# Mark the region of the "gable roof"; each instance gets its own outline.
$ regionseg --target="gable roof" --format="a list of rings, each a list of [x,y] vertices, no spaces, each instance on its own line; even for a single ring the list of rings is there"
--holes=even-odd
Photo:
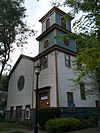
[[[21,54],[13,67],[10,73],[9,74],[8,78],[10,79],[11,76],[17,66],[22,58],[29,59],[27,60],[32,60],[33,62],[33,58],[32,57]]]

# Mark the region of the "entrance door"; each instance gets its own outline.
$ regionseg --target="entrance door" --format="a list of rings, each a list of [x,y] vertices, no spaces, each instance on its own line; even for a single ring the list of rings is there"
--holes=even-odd
[[[39,93],[38,107],[39,108],[49,108],[50,106],[50,98],[48,90],[47,92],[43,92]]]
[[[73,92],[67,92],[67,97],[68,103],[68,107],[72,104],[74,103],[73,96]]]

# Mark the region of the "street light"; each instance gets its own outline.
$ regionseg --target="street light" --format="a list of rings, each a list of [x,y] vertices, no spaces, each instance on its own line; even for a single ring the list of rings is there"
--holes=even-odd
[[[34,133],[38,133],[38,129],[37,125],[38,117],[37,111],[38,99],[37,100],[38,96],[38,77],[40,73],[41,69],[41,67],[38,63],[34,68],[36,76],[36,91],[35,89],[36,95],[36,102],[35,115],[35,126]]]

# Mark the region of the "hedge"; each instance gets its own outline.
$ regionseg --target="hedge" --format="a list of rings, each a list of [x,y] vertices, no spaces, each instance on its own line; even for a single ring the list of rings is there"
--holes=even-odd
[[[66,131],[75,130],[79,127],[80,123],[80,120],[72,117],[69,117],[65,118],[59,118],[51,119],[46,122],[46,131],[52,133],[58,133],[59,132],[60,133],[62,131]]]

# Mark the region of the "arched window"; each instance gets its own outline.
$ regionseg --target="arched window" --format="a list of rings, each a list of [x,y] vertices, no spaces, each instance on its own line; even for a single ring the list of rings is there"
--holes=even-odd
[[[66,20],[63,18],[61,18],[61,26],[64,28],[66,28]]]
[[[50,19],[47,19],[46,24],[46,28],[47,30],[50,26]]]

